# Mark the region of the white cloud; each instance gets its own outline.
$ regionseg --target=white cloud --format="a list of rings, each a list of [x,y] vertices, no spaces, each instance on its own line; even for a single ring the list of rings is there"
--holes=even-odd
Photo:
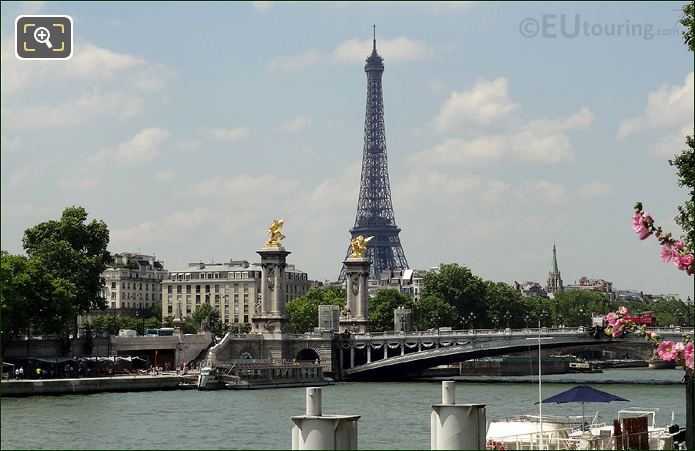
[[[360,179],[361,163],[353,163],[346,167],[342,173],[333,177],[326,178],[319,183],[312,191],[309,197],[312,203],[317,206],[334,206],[339,205],[346,206],[356,203],[358,199]]]
[[[67,177],[59,181],[59,187],[62,189],[72,191],[89,191],[94,189],[99,185],[99,180],[95,177],[81,175],[79,176]]]
[[[285,133],[289,133],[293,134],[298,133],[305,129],[313,123],[312,118],[305,116],[298,116],[282,123],[278,128]]]
[[[293,71],[298,70],[315,65],[323,60],[322,54],[314,50],[310,50],[297,55],[276,57],[266,64],[266,70]]]
[[[300,185],[294,180],[284,180],[272,175],[268,175],[254,176],[246,174],[231,178],[219,177],[214,177],[199,183],[193,188],[194,194],[200,197],[211,198],[226,198],[245,203],[253,203],[256,201],[265,201],[273,199],[279,196],[286,196]]]
[[[46,1],[22,1],[19,6],[19,10],[21,14],[31,15],[39,13],[45,5]]]
[[[116,150],[115,160],[125,164],[135,164],[147,162],[157,157],[160,152],[160,146],[170,135],[169,131],[159,128],[146,128],[139,132],[132,138],[120,144]]]
[[[566,203],[569,198],[566,188],[562,185],[546,181],[541,180],[533,182],[526,182],[522,184],[514,190],[514,196],[517,201],[528,203],[532,203],[540,201],[551,204],[559,204]]]
[[[581,200],[589,200],[598,197],[604,196],[611,193],[613,191],[613,187],[608,183],[594,180],[587,183],[581,186],[580,187],[577,193],[577,197]]]
[[[632,134],[646,130],[660,130],[678,128],[685,122],[693,123],[694,97],[694,73],[690,72],[686,77],[682,85],[662,85],[655,91],[648,94],[647,103],[644,113],[640,116],[626,119],[620,123],[617,133],[617,138],[622,139]]]
[[[177,174],[175,170],[171,169],[166,169],[155,172],[153,178],[156,182],[161,183],[169,181],[173,179],[176,175]]]
[[[686,136],[694,134],[692,121],[691,123],[686,123],[678,130],[663,137],[655,144],[654,149],[655,155],[665,157],[672,157],[686,147]]]
[[[241,139],[247,136],[249,132],[248,129],[241,127],[234,127],[236,128],[222,129],[224,128],[211,129],[210,133],[213,138],[218,140],[227,142]]]
[[[457,166],[485,164],[511,157],[527,161],[538,161],[546,163],[558,163],[562,161],[571,161],[575,156],[567,132],[571,130],[589,127],[593,122],[594,116],[588,108],[582,107],[578,112],[561,118],[530,121],[505,133],[484,135],[469,139],[449,139],[431,148],[416,153],[409,158],[414,164],[433,166],[438,165],[447,166],[452,165]]]
[[[124,92],[110,92],[104,93],[98,90],[90,92],[84,92],[76,97],[56,103],[46,103],[36,106],[31,106],[12,108],[12,114],[9,113],[10,107],[3,105],[2,110],[3,122],[5,126],[17,129],[35,129],[53,127],[70,127],[82,124],[96,117],[104,115],[113,116],[120,120],[125,120],[142,113],[144,109],[144,100],[137,96]]]
[[[30,202],[26,203],[15,203],[3,202],[1,208],[2,217],[7,218],[18,219],[28,217],[46,216],[51,214],[53,212],[53,208],[44,206],[38,206]]]
[[[0,148],[3,153],[11,153],[15,150],[22,145],[22,139],[19,137],[10,137],[3,134],[0,137]]]
[[[111,230],[110,236],[111,246],[118,249],[125,249],[138,244],[149,243],[155,240],[166,240],[180,236],[180,234],[203,227],[215,222],[216,218],[219,216],[218,212],[206,207],[200,207],[187,211],[178,211],[155,220],[145,220],[132,227],[118,228]]]
[[[377,46],[378,52],[387,62],[415,61],[425,59],[429,53],[425,44],[421,41],[415,40],[402,36],[391,39],[377,39]],[[370,53],[372,49],[372,39],[350,39],[338,45],[333,52],[333,58],[337,61],[347,63],[363,63],[365,59]]]
[[[434,122],[435,129],[440,132],[448,132],[463,127],[472,122],[478,124],[489,124],[505,118],[518,111],[518,105],[512,102],[508,97],[509,84],[506,78],[500,77],[491,81],[485,80],[478,82],[472,90],[461,92],[452,92],[442,107]]]
[[[261,12],[265,12],[272,8],[274,2],[268,1],[254,1],[250,3],[252,3],[255,12],[256,11]]]
[[[35,173],[35,169],[32,164],[25,164],[14,168],[8,180],[8,186],[11,190],[15,190],[22,186],[26,180],[30,178]]]

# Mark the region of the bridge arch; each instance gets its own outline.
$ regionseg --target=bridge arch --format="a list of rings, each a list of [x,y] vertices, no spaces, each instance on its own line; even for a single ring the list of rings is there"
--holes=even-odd
[[[303,361],[307,361],[311,362],[320,361],[320,357],[319,353],[315,350],[311,348],[304,348],[299,351],[296,355],[295,359],[300,362]]]

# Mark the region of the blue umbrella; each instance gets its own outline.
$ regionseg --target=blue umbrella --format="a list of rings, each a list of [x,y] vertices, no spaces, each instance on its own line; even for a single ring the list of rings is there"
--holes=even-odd
[[[588,386],[577,386],[573,388],[542,400],[542,403],[569,403],[578,402],[582,404],[582,423],[584,423],[584,404],[588,402],[597,402],[630,401],[626,399],[600,390],[598,390]]]

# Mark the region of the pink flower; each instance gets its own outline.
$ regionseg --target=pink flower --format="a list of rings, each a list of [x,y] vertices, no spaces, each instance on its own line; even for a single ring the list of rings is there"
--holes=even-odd
[[[658,347],[657,353],[660,358],[665,361],[671,361],[676,359],[677,355],[674,344],[672,341],[665,340],[660,343]]]
[[[623,316],[626,316],[628,313],[628,309],[624,306],[620,306],[618,310],[618,313]]]
[[[679,254],[674,257],[673,263],[676,268],[680,270],[684,270],[687,271],[692,266],[694,259],[693,254],[689,254],[683,255]]]
[[[684,246],[684,242],[681,240],[677,240],[673,245],[674,248],[678,250],[681,250]]]
[[[641,214],[636,212],[633,218],[633,229],[640,239],[643,240],[652,234],[650,227],[653,222],[653,218],[646,212]]]
[[[694,347],[693,342],[688,342],[685,346],[683,351],[685,363],[685,366],[691,370],[694,370]]]
[[[683,342],[676,342],[674,346],[674,351],[678,354],[682,353],[684,351],[685,345]]]
[[[620,318],[615,321],[614,328],[614,336],[619,337],[623,334],[625,325],[628,321],[623,318]]]
[[[665,263],[670,261],[673,256],[674,258],[678,255],[677,250],[675,253],[674,251],[668,243],[667,243],[662,246],[661,253],[661,257],[663,262]]]
[[[616,316],[614,312],[609,312],[606,316],[605,318],[609,326],[613,327],[615,324],[616,320]]]

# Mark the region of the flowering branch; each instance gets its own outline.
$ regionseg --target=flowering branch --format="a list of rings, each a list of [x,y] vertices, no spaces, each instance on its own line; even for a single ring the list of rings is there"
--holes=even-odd
[[[694,369],[694,345],[691,337],[684,334],[684,341],[675,343],[669,340],[659,341],[659,335],[655,332],[648,331],[645,326],[636,324],[630,319],[628,309],[622,305],[617,311],[608,313],[605,318],[608,325],[604,330],[607,336],[619,337],[630,332],[635,333],[658,346],[657,351],[658,357],[665,361],[674,361],[678,364],[683,365],[692,376]]]
[[[663,262],[671,262],[677,269],[686,271],[689,276],[695,274],[695,259],[692,252],[686,248],[683,241],[674,239],[671,233],[663,233],[662,228],[654,226],[654,221],[651,215],[643,210],[642,202],[637,202],[635,206],[635,213],[633,216],[633,229],[640,239],[644,240],[653,234],[659,241],[661,245],[661,257]]]

